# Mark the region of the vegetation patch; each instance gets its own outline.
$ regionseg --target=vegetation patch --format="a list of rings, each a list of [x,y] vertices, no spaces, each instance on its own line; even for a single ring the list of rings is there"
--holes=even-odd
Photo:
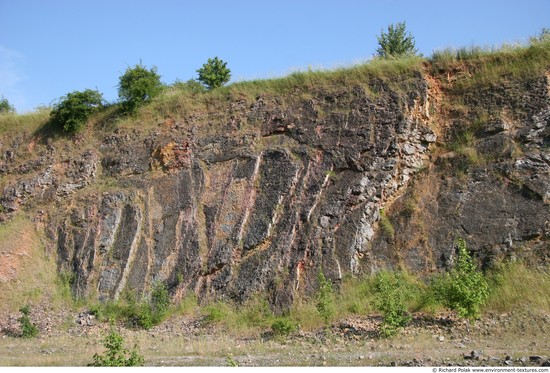
[[[202,82],[209,89],[218,88],[222,86],[230,80],[231,74],[230,69],[227,68],[227,63],[217,57],[211,59],[209,58],[207,62],[201,68],[197,70],[198,75],[199,73],[198,81]]]
[[[208,324],[216,324],[222,326],[231,333],[238,335],[242,334],[247,335],[255,334],[270,327],[276,318],[267,301],[261,295],[257,298],[243,304],[234,304],[230,302],[223,302],[219,301],[203,306],[200,312],[203,316],[203,320]]]
[[[336,311],[335,302],[331,280],[326,278],[321,271],[318,275],[319,291],[318,289],[316,308],[324,322],[328,325],[331,320],[334,316]]]
[[[295,322],[294,322],[290,319],[287,317],[280,317],[275,319],[271,325],[271,328],[275,336],[287,336],[298,328]]]
[[[12,219],[0,224],[0,260],[2,264],[0,268],[0,311],[15,311],[29,303],[35,303],[43,299],[48,298],[52,300],[54,304],[58,304],[63,298],[59,295],[59,290],[56,284],[56,262],[46,254],[43,242],[44,238],[41,232],[36,229],[30,217],[21,212]]]
[[[165,284],[159,282],[155,284],[149,298],[138,302],[134,293],[126,293],[122,300],[117,302],[110,302],[103,304],[97,304],[90,307],[90,312],[96,316],[99,320],[106,321],[123,321],[127,326],[140,328],[149,329],[165,320],[169,314],[170,308],[170,297]]]
[[[392,240],[394,239],[395,235],[395,230],[393,226],[393,225],[383,209],[381,209],[379,213],[380,213],[380,218],[379,223],[382,233],[388,238]]]
[[[95,90],[88,89],[82,92],[76,91],[68,94],[59,101],[53,108],[50,115],[52,123],[55,127],[60,128],[65,132],[74,134],[82,129],[85,125],[87,121],[95,111],[99,111],[103,104],[102,94]]]
[[[489,285],[489,294],[482,310],[486,311],[503,312],[509,312],[516,309],[526,309],[548,313],[550,313],[550,298],[548,295],[548,289],[550,289],[550,272],[545,268],[529,267],[520,261],[510,261],[512,262],[501,263],[487,275],[487,281]]]
[[[94,354],[93,361],[89,366],[98,367],[121,367],[144,366],[144,357],[138,353],[136,344],[131,351],[123,347],[124,341],[121,335],[112,329],[102,342],[106,350],[103,355]]]
[[[456,49],[447,49],[434,52],[430,59],[432,74],[437,75],[453,72],[458,75],[449,87],[455,93],[463,93],[471,89],[480,90],[510,80],[525,80],[542,75],[549,69],[550,53],[550,34],[544,30],[539,36],[531,39],[527,46],[519,44],[515,45],[504,45],[499,47],[483,48],[474,46]],[[443,82],[450,80],[443,78]]]
[[[404,56],[416,55],[418,52],[415,46],[414,38],[411,33],[407,33],[406,28],[406,22],[388,25],[387,32],[382,31],[380,36],[377,37],[379,46],[376,52],[378,57],[383,58],[394,58],[392,59],[400,58]]]
[[[21,338],[33,338],[38,336],[39,331],[35,324],[32,323],[30,319],[30,306],[25,304],[20,310],[22,315],[19,319],[20,324],[21,328]]]
[[[7,98],[6,98],[2,95],[0,99],[0,115],[9,113],[13,113],[15,112],[15,108],[10,103]]]
[[[12,136],[16,134],[27,133],[34,133],[49,122],[51,108],[42,108],[32,112],[23,114],[9,113],[0,115],[0,135],[5,136]]]
[[[432,282],[431,287],[435,297],[440,303],[449,308],[457,311],[459,316],[470,319],[475,319],[481,317],[481,308],[487,299],[489,294],[489,286],[484,274],[477,267],[468,251],[464,240],[460,239],[455,242],[457,249],[457,254],[456,261],[451,270],[442,276],[435,277]]]
[[[406,304],[407,298],[409,297],[406,283],[402,274],[398,272],[392,272],[382,271],[377,276],[375,280],[375,308],[382,313],[383,319],[380,329],[380,335],[383,337],[389,337],[397,334],[400,329],[404,327],[410,322],[411,318],[408,312]]]
[[[163,86],[160,80],[160,76],[157,72],[156,67],[148,69],[140,63],[133,67],[128,67],[124,74],[119,79],[118,92],[122,105],[124,111],[128,113],[135,113],[139,107],[150,101],[162,91]]]

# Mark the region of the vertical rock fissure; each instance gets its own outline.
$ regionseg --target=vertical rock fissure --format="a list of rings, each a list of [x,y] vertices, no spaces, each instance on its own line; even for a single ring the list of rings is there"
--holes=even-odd
[[[248,223],[251,211],[254,205],[256,199],[257,193],[255,184],[256,184],[259,175],[260,165],[263,153],[262,151],[256,159],[253,173],[249,183],[248,193],[248,198],[245,204],[245,210],[241,225],[239,231],[237,235],[237,240],[239,243],[238,247],[242,253],[242,244],[243,234]],[[241,253],[240,252],[238,256],[239,258]]]
[[[133,238],[130,247],[127,259],[123,269],[121,278],[118,285],[113,297],[116,301],[122,292],[126,285],[129,273],[135,260],[135,254],[141,239],[141,230],[143,218],[143,215],[140,207],[136,206],[136,213],[134,218],[137,224]]]

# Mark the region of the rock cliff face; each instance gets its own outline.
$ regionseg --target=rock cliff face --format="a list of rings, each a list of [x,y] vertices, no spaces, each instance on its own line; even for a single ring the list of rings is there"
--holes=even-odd
[[[12,139],[2,144],[4,184],[1,202],[4,215],[34,208],[47,229],[49,253],[56,256],[59,272],[71,273],[73,293],[78,297],[116,299],[129,290],[140,296],[147,294],[157,280],[167,284],[175,299],[194,291],[200,299],[229,298],[242,302],[259,292],[267,294],[274,306],[286,307],[297,295],[314,291],[319,270],[335,282],[346,276],[389,266],[405,266],[419,273],[445,267],[452,258],[453,239],[463,236],[487,266],[501,256],[519,255],[539,263],[548,261],[550,226],[550,157],[548,152],[550,111],[548,77],[542,76],[524,86],[505,87],[466,97],[464,106],[471,109],[464,117],[444,110],[442,102],[453,98],[453,90],[440,90],[436,81],[414,70],[396,80],[373,79],[353,86],[326,86],[295,92],[284,97],[269,94],[232,99],[215,104],[207,112],[175,113],[153,128],[119,129],[94,139],[51,140],[34,149],[33,137]],[[468,145],[478,158],[465,151],[450,151],[444,145],[471,128],[480,107],[490,111],[486,121],[476,127],[475,141]]]
[[[388,210],[392,214],[395,234],[390,238],[383,234],[378,235],[373,242],[375,261],[390,263],[394,266],[404,264],[415,271],[429,271],[450,265],[454,255],[453,240],[457,237],[463,238],[484,267],[490,267],[504,260],[522,260],[533,266],[548,266],[550,262],[550,154],[548,148],[550,141],[550,87],[548,74],[530,80],[501,82],[497,87],[493,86],[486,88],[474,87],[464,91],[447,86],[443,88],[444,100],[459,104],[460,110],[450,111],[441,110],[439,114],[440,124],[445,130],[445,145],[433,153],[433,161],[408,187]]]

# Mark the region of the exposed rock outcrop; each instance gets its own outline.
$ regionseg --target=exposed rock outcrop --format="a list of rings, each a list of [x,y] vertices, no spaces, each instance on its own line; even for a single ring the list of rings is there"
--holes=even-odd
[[[434,87],[418,72],[412,71],[391,84],[383,79],[373,79],[362,85],[312,88],[306,93],[298,91],[286,97],[266,95],[229,101],[209,112],[198,112],[167,119],[152,131],[120,129],[100,139],[98,145],[65,160],[58,149],[35,156],[36,161],[18,161],[16,153],[6,146],[1,171],[16,175],[22,163],[34,164],[33,170],[4,185],[1,202],[5,213],[13,213],[30,202],[49,208],[48,240],[56,253],[59,271],[74,273],[72,285],[75,296],[115,299],[128,290],[144,296],[156,281],[167,283],[175,299],[193,291],[202,299],[226,297],[243,302],[257,292],[267,293],[274,306],[287,307],[296,295],[313,291],[320,270],[335,283],[347,274],[356,274],[386,266],[404,265],[416,271],[432,271],[448,264],[454,238],[463,235],[487,265],[503,252],[548,261],[549,182],[548,127],[550,109],[546,76],[532,83],[538,90],[515,86],[498,92],[466,96],[466,106],[491,108],[491,114],[471,146],[486,162],[468,162],[461,168],[466,152],[444,152],[439,144],[451,141],[452,133],[472,124],[472,117],[455,118],[434,106]],[[396,233],[390,237],[378,228],[381,208],[386,210]],[[521,115],[509,119],[504,114],[521,103]],[[535,255],[522,255],[521,250],[535,251]]]

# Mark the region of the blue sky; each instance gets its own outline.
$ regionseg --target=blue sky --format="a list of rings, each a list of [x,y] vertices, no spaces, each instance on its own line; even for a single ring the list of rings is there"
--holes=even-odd
[[[272,1],[250,0],[154,0],[97,0],[89,1],[67,0],[0,0],[0,94],[7,98],[19,112],[29,111],[40,105],[48,105],[67,93],[88,88],[100,90],[108,101],[116,101],[118,79],[128,66],[133,66],[141,61],[147,67],[156,66],[165,83],[196,78],[196,71],[208,58],[217,56],[227,62],[232,72],[232,81],[282,76],[299,69],[332,68],[351,65],[371,58],[377,47],[376,36],[390,24],[405,21],[408,29],[414,36],[418,50],[428,57],[436,49],[476,45],[483,46],[498,46],[504,43],[524,42],[550,24],[550,0],[463,0],[459,1],[397,0],[379,1],[363,0],[277,0]]]

